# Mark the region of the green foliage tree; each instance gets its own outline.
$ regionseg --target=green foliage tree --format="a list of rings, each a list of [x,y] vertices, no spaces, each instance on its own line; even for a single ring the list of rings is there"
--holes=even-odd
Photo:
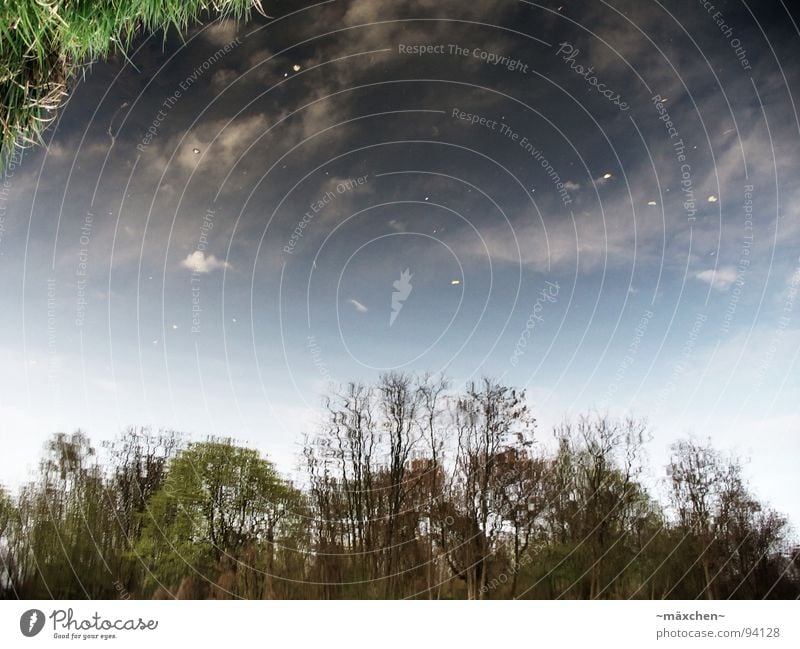
[[[18,516],[14,502],[4,488],[0,485],[0,597],[12,597],[14,593],[14,584],[16,573],[16,567],[14,563],[14,557],[15,533],[18,527],[16,523]]]
[[[538,438],[524,393],[489,380],[452,392],[444,380],[389,373],[373,385],[352,383],[325,401],[327,416],[305,445],[306,487],[294,488],[258,451],[222,438],[187,444],[175,432],[129,429],[99,455],[83,433],[57,434],[48,443],[36,477],[13,497],[0,489],[0,596],[30,598],[342,598],[797,598],[800,593],[800,553],[785,518],[757,499],[746,484],[740,461],[694,439],[675,443],[667,470],[668,502],[661,503],[651,495],[641,479],[647,430],[644,422],[591,415],[556,426],[552,448]]]
[[[231,440],[214,440],[190,445],[172,460],[163,487],[154,494],[146,511],[141,514],[144,520],[141,538],[136,547],[137,556],[147,565],[153,581],[171,590],[192,575],[208,582],[226,566],[238,569],[237,557],[256,546],[266,555],[267,597],[271,595],[276,539],[281,524],[298,502],[294,490],[279,477],[271,463],[254,450],[235,445]]]

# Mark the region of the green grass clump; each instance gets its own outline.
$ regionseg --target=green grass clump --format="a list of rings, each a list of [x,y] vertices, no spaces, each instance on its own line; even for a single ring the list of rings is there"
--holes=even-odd
[[[41,143],[41,134],[55,115],[55,111],[67,93],[70,80],[86,65],[115,51],[126,51],[136,33],[172,28],[183,30],[192,22],[204,16],[229,15],[237,19],[246,18],[252,8],[263,14],[259,0],[0,0],[0,124],[3,130],[0,145],[0,169],[16,147]]]

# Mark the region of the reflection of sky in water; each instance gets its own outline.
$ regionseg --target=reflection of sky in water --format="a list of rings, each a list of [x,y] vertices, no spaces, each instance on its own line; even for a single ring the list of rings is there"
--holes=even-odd
[[[297,442],[328,382],[373,378],[384,368],[446,372],[457,384],[485,373],[528,388],[543,433],[564,414],[594,407],[648,416],[654,428],[653,465],[662,466],[668,442],[690,431],[747,455],[757,490],[781,510],[800,515],[789,494],[797,492],[797,353],[800,346],[796,301],[800,280],[797,158],[799,127],[792,94],[798,83],[796,32],[777,9],[725,7],[723,26],[698,5],[626,3],[583,10],[418,1],[399,7],[366,1],[301,9],[271,23],[215,23],[161,45],[160,35],[139,42],[129,59],[97,64],[76,89],[47,138],[50,148],[26,152],[24,163],[10,168],[0,194],[2,416],[7,447],[0,468],[5,479],[20,480],[49,433],[81,426],[97,441],[133,423],[236,436],[269,452],[286,470],[292,469]]]

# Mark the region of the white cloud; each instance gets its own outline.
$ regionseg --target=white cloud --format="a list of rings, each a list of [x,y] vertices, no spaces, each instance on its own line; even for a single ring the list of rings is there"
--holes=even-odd
[[[230,264],[228,262],[219,260],[212,254],[207,256],[201,251],[196,251],[186,256],[188,257],[181,261],[181,266],[194,272],[206,274],[218,269],[229,268]]]
[[[786,282],[787,287],[790,289],[800,286],[800,267],[797,267],[789,276]]]
[[[737,278],[737,273],[735,268],[731,266],[726,266],[715,269],[710,269],[699,272],[695,274],[695,278],[710,285],[716,290],[721,291],[725,291],[733,285]]]
[[[356,300],[351,298],[347,301],[360,313],[364,313],[368,311],[368,308],[364,305]]]
[[[175,161],[185,170],[192,171],[201,163],[205,164],[203,172],[225,176],[234,165],[238,163],[250,145],[268,129],[266,117],[261,114],[249,116],[239,116],[235,120],[225,119],[209,121],[188,134],[180,133],[170,141],[163,144],[162,155],[165,166],[169,155],[175,155]],[[194,149],[198,149],[203,155],[194,154]],[[174,153],[177,146],[181,149]]]
[[[120,390],[117,382],[104,378],[92,378],[92,384],[99,389],[106,392],[116,393]]]
[[[227,18],[213,23],[204,30],[202,36],[206,41],[218,47],[223,47],[233,41],[240,32],[240,28],[236,20]]]
[[[223,67],[215,71],[211,79],[212,86],[218,92],[225,88],[240,76],[238,72],[235,69]]]

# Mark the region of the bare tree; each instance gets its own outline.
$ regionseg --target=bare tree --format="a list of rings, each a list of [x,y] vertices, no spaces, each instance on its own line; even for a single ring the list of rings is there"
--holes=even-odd
[[[457,449],[454,465],[455,477],[450,489],[455,521],[451,536],[456,536],[446,544],[447,559],[456,576],[465,581],[469,599],[482,599],[486,590],[488,568],[502,522],[498,506],[500,486],[498,464],[513,435],[527,435],[533,424],[525,400],[525,393],[483,379],[480,389],[474,384],[469,385],[464,396],[458,399],[453,408],[453,418],[457,441]]]
[[[560,427],[558,434],[564,447],[569,449],[575,491],[582,508],[576,520],[582,544],[588,545],[591,564],[587,570],[590,580],[587,596],[593,599],[598,597],[603,587],[603,565],[608,551],[626,532],[631,507],[636,501],[637,492],[635,488],[641,468],[642,450],[647,430],[645,422],[632,419],[616,420],[605,415],[581,416],[575,424],[567,422]]]

